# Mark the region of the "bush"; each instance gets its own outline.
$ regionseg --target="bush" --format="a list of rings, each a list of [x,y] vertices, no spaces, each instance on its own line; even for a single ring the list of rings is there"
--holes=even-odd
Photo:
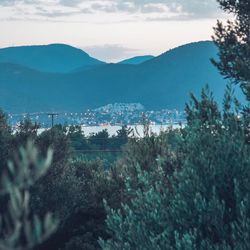
[[[124,205],[118,210],[107,207],[108,214],[107,223],[109,229],[112,234],[112,238],[105,241],[100,241],[102,248],[107,250],[116,249],[206,249],[249,249],[250,207],[250,199],[249,195],[250,187],[250,148],[246,140],[244,118],[239,119],[238,107],[233,105],[229,88],[225,96],[223,113],[219,111],[209,93],[204,90],[201,101],[195,100],[188,107],[190,121],[182,133],[182,159],[180,167],[175,169],[167,175],[158,174],[158,180],[152,182],[152,175],[159,172],[158,167],[150,172],[138,167],[137,178],[142,184],[133,188],[128,180],[127,185],[128,192],[136,194],[131,202]]]
[[[29,189],[47,170],[51,162],[52,157],[52,153],[50,150],[46,159],[41,161],[38,157],[38,152],[32,143],[28,142],[26,149],[21,148],[15,162],[9,162],[7,167],[1,175],[0,198],[2,204],[0,216],[0,249],[6,250],[25,249],[32,249],[44,241],[55,231],[57,224],[56,220],[48,212],[44,217],[44,219],[39,219],[37,215],[33,215],[30,209],[29,203],[30,197]]]

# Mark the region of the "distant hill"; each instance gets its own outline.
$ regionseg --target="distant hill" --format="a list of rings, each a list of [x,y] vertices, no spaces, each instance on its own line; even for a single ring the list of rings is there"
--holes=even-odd
[[[140,64],[149,60],[153,59],[155,57],[151,55],[146,55],[144,56],[139,56],[127,59],[120,62],[118,63],[121,64],[130,64],[135,65]]]
[[[44,72],[63,73],[68,73],[76,69],[80,68],[82,69],[92,67],[98,65],[104,64],[104,62],[100,61],[89,56],[88,54],[81,50],[64,44],[50,44],[52,45],[24,46],[16,47],[12,47],[0,49],[0,63],[8,63],[17,64],[31,68],[40,71]]]
[[[118,64],[106,64],[87,70],[81,70],[77,72],[65,74],[55,73],[45,73],[30,69],[20,65],[4,63],[0,64],[0,107],[12,112],[25,112],[54,110],[59,111],[80,111],[89,108],[96,108],[111,103],[141,103],[147,109],[184,109],[185,103],[189,101],[189,93],[192,92],[199,96],[202,87],[208,84],[214,93],[215,98],[221,102],[225,88],[226,82],[211,63],[209,58],[216,58],[217,54],[217,49],[212,42],[200,42],[184,45],[169,51],[159,56],[138,65]]]

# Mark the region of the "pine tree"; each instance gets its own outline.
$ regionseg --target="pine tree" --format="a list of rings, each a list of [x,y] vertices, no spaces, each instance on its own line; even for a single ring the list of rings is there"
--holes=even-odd
[[[218,0],[221,8],[228,13],[232,14],[236,17],[234,21],[228,21],[225,25],[221,22],[219,20],[215,29],[215,34],[213,38],[215,42],[219,49],[219,55],[220,61],[213,60],[214,63],[225,77],[232,80],[238,85],[239,83],[247,98],[250,102],[250,4],[249,0]]]

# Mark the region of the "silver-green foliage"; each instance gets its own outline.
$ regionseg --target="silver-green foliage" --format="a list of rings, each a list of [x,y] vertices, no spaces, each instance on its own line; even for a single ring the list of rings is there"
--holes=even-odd
[[[57,221],[53,218],[52,214],[48,213],[41,219],[31,213],[29,205],[30,195],[29,190],[36,181],[45,174],[50,165],[52,158],[52,151],[48,149],[48,153],[46,159],[39,159],[37,150],[32,142],[28,142],[26,148],[21,148],[19,154],[17,154],[14,161],[10,161],[5,171],[3,171],[1,178],[1,188],[0,192],[1,198],[1,203],[3,204],[0,216],[0,249],[5,250],[15,250],[32,249],[45,240],[54,232],[57,226]]]
[[[189,107],[189,113],[192,117],[182,134],[182,141],[183,159],[181,167],[175,170],[170,176],[162,175],[158,167],[154,170],[160,176],[152,183],[153,172],[143,171],[137,171],[137,179],[144,185],[137,185],[135,189],[132,189],[128,180],[127,184],[128,192],[134,193],[134,197],[131,202],[125,205],[119,210],[115,210],[107,206],[108,215],[107,224],[112,236],[110,240],[100,242],[101,247],[106,250],[122,249],[127,250],[137,249],[142,250],[162,250],[166,249],[175,250],[234,250],[245,250],[250,249],[250,165],[250,148],[246,132],[244,117],[239,117],[238,105],[234,106],[230,91],[228,87],[225,97],[223,112],[219,112],[209,94],[204,91],[201,101],[195,99]]]

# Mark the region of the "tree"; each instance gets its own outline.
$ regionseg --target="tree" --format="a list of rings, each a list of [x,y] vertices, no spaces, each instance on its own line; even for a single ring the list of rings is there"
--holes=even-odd
[[[206,123],[212,120],[220,118],[220,114],[218,106],[216,102],[215,102],[211,93],[208,86],[206,86],[206,87],[202,89],[201,96],[201,101],[198,101],[196,97],[192,94],[191,95],[191,100],[190,104],[187,104],[186,107],[187,121],[188,123],[199,120],[201,122]]]
[[[102,248],[106,250],[122,249],[127,250],[163,250],[167,249],[174,250],[230,250],[234,249],[241,250],[249,249],[250,230],[250,199],[249,195],[250,189],[250,156],[250,146],[245,142],[244,123],[243,119],[237,119],[238,107],[233,105],[233,99],[228,88],[225,95],[224,109],[221,114],[214,116],[210,114],[210,109],[204,109],[204,102],[209,108],[214,106],[214,101],[206,96],[199,101],[195,98],[189,107],[189,114],[192,118],[182,133],[181,147],[177,150],[182,149],[183,160],[180,167],[164,175],[159,168],[151,169],[151,173],[138,167],[137,179],[141,185],[131,185],[131,179],[127,179],[127,189],[133,196],[132,200],[126,204],[122,205],[122,209],[115,209],[108,207],[107,225],[112,234],[112,238],[105,241],[100,241]],[[152,178],[155,174],[159,178]]]
[[[213,60],[214,63],[218,68],[222,75],[240,85],[249,102],[250,100],[250,4],[249,0],[217,0],[219,3],[221,8],[228,13],[232,14],[236,17],[234,21],[229,21],[224,26],[222,22],[218,21],[213,39],[219,49],[219,55],[220,61]]]
[[[44,214],[48,207],[53,211],[55,211],[57,207],[57,203],[61,203],[59,201],[67,199],[63,192],[55,192],[55,190],[59,190],[58,186],[63,185],[61,181],[66,171],[68,165],[70,153],[70,145],[69,140],[63,130],[64,129],[60,126],[57,125],[47,131],[45,131],[37,138],[36,143],[40,152],[43,156],[46,155],[47,148],[51,148],[53,151],[53,159],[50,167],[47,172],[36,184],[32,189],[32,202],[33,208],[41,214]]]
[[[12,143],[16,151],[17,150],[21,147],[19,146],[25,146],[29,140],[34,141],[36,140],[37,136],[38,129],[40,128],[39,124],[35,123],[31,123],[33,122],[28,118],[27,118],[20,122],[15,131],[15,135],[13,137]]]
[[[69,139],[66,135],[63,127],[59,125],[57,125],[52,128],[48,130],[43,132],[42,134],[37,137],[36,144],[37,144],[39,149],[44,156],[46,153],[47,148],[50,147],[53,149],[53,160],[52,164],[59,164],[64,165],[65,162],[67,162],[70,154],[70,143]]]
[[[108,129],[105,129],[97,133],[90,135],[89,140],[91,144],[95,145],[98,149],[102,150],[106,150],[108,149],[109,141],[109,134],[107,130]]]
[[[110,138],[111,142],[112,145],[111,145],[114,150],[121,150],[122,146],[126,145],[127,144],[129,139],[129,135],[131,134],[132,130],[131,128],[127,128],[126,126],[122,126],[122,128],[117,131],[117,135],[114,135]]]
[[[12,138],[11,133],[11,129],[9,125],[8,126],[7,117],[5,113],[3,113],[0,109],[0,174],[6,166],[7,164],[7,159],[9,159],[11,154],[11,140]]]
[[[87,150],[91,147],[88,145],[87,138],[85,136],[83,131],[82,130],[81,126],[78,125],[74,126],[73,125],[69,127],[69,130],[67,136],[68,136],[71,143],[71,147],[75,150]]]

